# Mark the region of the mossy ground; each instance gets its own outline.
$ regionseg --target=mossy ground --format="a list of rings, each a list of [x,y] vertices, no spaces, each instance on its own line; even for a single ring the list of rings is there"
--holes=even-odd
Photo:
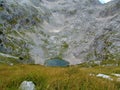
[[[11,63],[16,64],[20,63],[20,61],[19,63],[17,58],[6,57],[4,56],[0,56],[0,64],[10,64]]]
[[[112,81],[105,79],[96,77],[97,74],[99,73],[108,74],[106,75],[111,75],[111,73],[120,73],[120,67],[113,66],[107,67],[108,66],[103,67],[101,66],[97,66],[89,68],[78,66],[80,65],[75,66],[63,67],[65,68],[59,67],[47,67],[39,65],[26,65],[20,64],[11,66],[3,64],[0,64],[0,90],[18,90],[19,87],[21,82],[25,80],[32,81],[35,83],[36,87],[37,90],[120,90],[120,82],[117,82],[116,79],[117,77],[112,76],[114,80]],[[90,74],[95,74],[92,76],[90,76]]]

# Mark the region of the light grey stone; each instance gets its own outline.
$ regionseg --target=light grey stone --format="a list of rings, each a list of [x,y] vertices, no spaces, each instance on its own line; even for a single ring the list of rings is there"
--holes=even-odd
[[[20,86],[19,89],[20,90],[35,90],[35,84],[31,81],[23,81]]]

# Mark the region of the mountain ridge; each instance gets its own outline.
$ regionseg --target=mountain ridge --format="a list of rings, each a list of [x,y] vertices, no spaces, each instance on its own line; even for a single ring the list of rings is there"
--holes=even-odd
[[[44,64],[45,60],[56,57],[60,57],[67,61],[71,64],[79,64],[79,63],[91,60],[97,60],[112,59],[119,60],[120,58],[120,45],[119,40],[120,32],[119,28],[120,28],[119,22],[120,18],[120,6],[119,8],[120,1],[118,0],[102,5],[98,0],[65,0],[67,1],[61,0],[35,0],[37,1],[29,0],[7,0],[3,1],[1,0],[0,3],[0,26],[1,36],[0,34],[1,39],[0,52],[7,54],[8,54],[19,57],[19,59],[23,58],[22,62],[25,63],[29,63],[33,62],[36,64]]]

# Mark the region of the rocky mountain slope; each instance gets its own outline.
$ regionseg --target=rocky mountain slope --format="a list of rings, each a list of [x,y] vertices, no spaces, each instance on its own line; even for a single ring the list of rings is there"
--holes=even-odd
[[[0,56],[4,57],[9,56],[16,57],[16,58],[18,62],[27,63],[44,64],[45,60],[47,60],[53,58],[61,58],[65,60],[70,62],[70,64],[78,64],[85,61],[92,60],[102,60],[107,59],[120,60],[120,0],[116,0],[109,3],[103,5],[97,0],[0,0],[0,53],[1,51]],[[4,62],[4,60],[0,60],[2,62]]]

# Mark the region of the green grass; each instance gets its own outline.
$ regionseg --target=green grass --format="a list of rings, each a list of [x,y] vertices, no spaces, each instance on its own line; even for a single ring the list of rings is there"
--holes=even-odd
[[[8,64],[12,63],[16,64],[20,63],[18,61],[18,59],[12,58],[10,57],[0,56],[0,64]]]
[[[0,11],[3,11],[5,9],[2,7],[0,7]]]
[[[106,79],[95,77],[97,76],[90,76],[90,72],[91,73],[95,75],[96,75],[99,73],[103,73],[109,75],[111,75],[111,73],[120,73],[120,67],[103,67],[95,66],[97,67],[88,68],[82,67],[78,65],[79,66],[72,66],[63,68],[61,67],[47,67],[39,65],[23,65],[19,64],[17,65],[11,66],[0,64],[0,90],[18,90],[19,87],[22,81],[26,80],[31,81],[33,81],[35,85],[37,90],[120,90],[120,82],[106,80]],[[116,79],[116,77],[113,78]]]

